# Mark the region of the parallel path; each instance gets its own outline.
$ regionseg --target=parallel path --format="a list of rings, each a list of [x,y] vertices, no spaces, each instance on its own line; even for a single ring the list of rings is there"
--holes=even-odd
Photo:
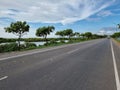
[[[88,41],[86,42],[73,45],[63,46],[58,48],[42,51],[36,53],[32,53],[32,52],[28,54],[9,58],[0,59],[0,90],[118,90],[116,86],[116,79],[114,66],[113,61],[113,55],[111,51],[111,45],[110,40],[106,39],[102,39],[100,40],[96,40]],[[116,68],[118,73],[118,78],[120,75],[120,49],[116,44],[112,43],[112,45],[114,52],[116,64]],[[119,83],[118,81],[118,85],[119,87]]]

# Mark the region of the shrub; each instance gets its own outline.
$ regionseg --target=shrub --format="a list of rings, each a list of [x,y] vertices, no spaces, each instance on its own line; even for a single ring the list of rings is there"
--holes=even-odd
[[[60,43],[65,43],[65,41],[64,40],[60,40]]]
[[[57,44],[57,43],[54,39],[50,40],[49,44],[50,43],[51,44]]]
[[[51,40],[43,45],[47,46],[52,45],[56,45],[57,43],[58,42],[54,39],[51,39]]]
[[[26,48],[24,44],[20,44],[20,49],[25,49]]]
[[[66,43],[73,43],[73,40],[70,40]]]
[[[44,46],[46,46],[50,45],[50,43],[45,43]]]
[[[8,44],[0,45],[0,53],[3,52],[15,51],[18,50],[18,46],[17,43],[12,43]]]
[[[26,48],[37,47],[37,45],[33,43],[30,43],[26,42],[25,44]]]

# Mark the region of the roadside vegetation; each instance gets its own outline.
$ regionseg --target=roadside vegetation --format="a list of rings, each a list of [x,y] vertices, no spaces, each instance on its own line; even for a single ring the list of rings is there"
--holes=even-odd
[[[39,38],[22,38],[22,36],[29,32],[30,27],[27,23],[27,22],[23,21],[25,22],[18,21],[14,23],[11,23],[9,27],[6,27],[4,28],[6,33],[11,33],[18,36],[18,38],[0,38],[0,49],[0,53],[7,52],[24,50],[28,50],[40,48],[44,48],[48,47],[57,46],[61,45],[74,43],[90,40],[95,39],[104,38],[107,36],[105,35],[101,35],[93,34],[90,32],[81,33],[77,32],[73,32],[73,30],[71,29],[67,29],[58,31],[54,34],[58,36],[58,38],[47,38],[48,35],[54,31],[55,31],[55,27],[53,26],[48,26],[38,27],[40,28],[36,29],[36,31],[35,35]],[[36,44],[32,43],[33,42],[42,42],[40,41],[45,41],[46,43],[42,45],[37,46]],[[23,44],[19,43],[22,41],[26,42]],[[2,43],[6,43],[5,44],[1,44]],[[6,44],[8,42],[10,43]]]
[[[112,35],[111,36],[114,40],[120,43],[120,32],[118,32],[120,31],[116,32]],[[118,29],[120,29],[120,24],[118,24]]]
[[[115,32],[117,33],[114,33],[111,37],[115,40],[120,43],[120,32]]]
[[[53,26],[44,27],[46,26],[42,27],[41,27],[36,30],[36,36],[41,37],[43,37],[46,42],[47,44],[48,42],[47,37],[50,33],[54,31],[55,27]]]

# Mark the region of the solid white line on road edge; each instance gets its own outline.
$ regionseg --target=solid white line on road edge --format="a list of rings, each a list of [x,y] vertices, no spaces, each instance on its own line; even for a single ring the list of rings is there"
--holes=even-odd
[[[5,79],[9,77],[7,76],[3,76],[5,77],[0,78],[0,81]]]
[[[118,72],[117,67],[115,56],[113,48],[112,40],[111,42],[111,48],[113,60],[113,64],[114,68],[115,78],[117,90],[120,90],[120,84]]]

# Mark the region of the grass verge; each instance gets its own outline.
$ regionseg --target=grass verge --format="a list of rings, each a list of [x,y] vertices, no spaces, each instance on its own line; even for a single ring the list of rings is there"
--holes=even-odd
[[[88,41],[87,39],[81,39],[81,40],[70,40],[69,42],[64,42],[64,41],[61,41],[61,42],[52,41],[49,43],[44,45],[36,46],[34,44],[31,44],[31,43],[26,43],[25,45],[23,44],[21,45],[21,50],[20,51],[34,50],[33,49],[43,49],[44,48],[54,47],[55,46],[67,45],[67,44],[79,43],[80,42]],[[8,44],[6,45],[5,45],[5,48],[4,45],[0,46],[0,53],[5,53],[6,52],[18,51],[18,49],[16,48],[16,46],[15,46],[15,48],[14,47],[12,47],[13,45],[12,46]],[[92,40],[92,39],[89,39],[89,40]],[[13,48],[11,49],[11,47]],[[15,44],[16,45],[16,44]]]

